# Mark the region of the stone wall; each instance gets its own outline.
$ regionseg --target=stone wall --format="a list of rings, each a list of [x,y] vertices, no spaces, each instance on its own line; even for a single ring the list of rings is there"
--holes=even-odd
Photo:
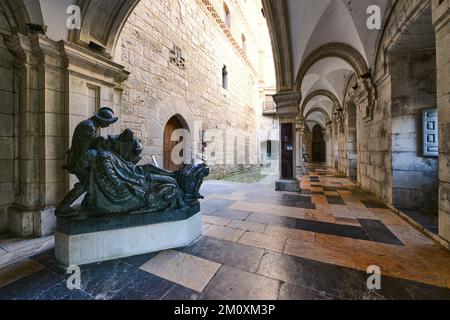
[[[357,136],[357,120],[356,107],[353,101],[346,102],[345,111],[346,116],[345,119],[344,132],[341,132],[338,137],[339,151],[338,170],[342,173],[356,181],[357,179],[357,160],[358,152],[357,143],[358,145]]]
[[[391,203],[392,195],[391,160],[391,145],[389,138],[391,130],[390,113],[390,97],[391,93],[389,81],[383,81],[378,84],[377,88],[379,96],[372,120],[368,121],[364,119],[367,103],[367,99],[355,100],[357,106],[358,154],[358,182],[365,188],[371,191],[386,202]]]
[[[391,65],[391,59],[397,60],[395,56],[390,56],[396,46],[407,46],[409,41],[403,42],[402,35],[414,33],[409,29],[419,17],[430,10],[429,1],[412,0],[410,1],[398,1],[392,6],[389,19],[384,27],[384,32],[378,43],[378,53],[376,57],[375,64],[371,66],[373,82],[376,89],[376,99],[371,117],[367,117],[366,112],[368,104],[368,98],[362,80],[358,80],[359,86],[355,93],[355,102],[357,106],[358,156],[358,182],[364,187],[388,203],[394,203],[393,190],[399,186],[405,186],[405,182],[399,185],[399,179],[394,187],[393,174],[399,174],[399,170],[393,170],[393,166],[398,166],[398,158],[394,159],[392,151],[396,143],[392,138],[398,136],[396,131],[398,127],[396,122],[393,118],[393,106],[396,100],[393,84]],[[421,28],[428,30],[429,26],[421,20],[416,27],[417,33],[416,38],[420,41],[427,40],[425,33],[420,37]],[[427,106],[427,102],[423,101],[422,105]]]
[[[203,1],[184,0],[167,2],[143,0],[131,14],[122,31],[115,57],[116,61],[125,66],[131,73],[129,80],[125,82],[120,113],[122,127],[127,127],[137,132],[145,145],[145,160],[149,161],[152,155],[162,164],[164,127],[169,119],[177,114],[185,120],[192,135],[199,135],[198,123],[194,129],[194,123],[200,121],[203,129],[234,130],[241,137],[248,135],[258,148],[257,137],[249,135],[258,133],[258,95],[256,67],[248,61],[258,61],[258,47],[249,29],[235,6],[229,5],[232,19],[230,32],[220,21],[222,10],[222,2],[212,0],[208,8]],[[236,152],[226,152],[226,163],[218,159],[209,161],[214,173],[222,174],[243,167],[234,165]],[[184,66],[180,67],[170,62],[171,52],[175,46],[181,49],[181,55],[184,59]],[[231,139],[226,139],[227,148],[233,150],[236,143],[237,149],[250,151],[246,139],[240,139],[236,142]],[[225,65],[228,72],[228,91],[222,87],[222,69]],[[245,55],[237,40],[241,33],[245,33],[247,41]]]
[[[3,38],[0,34],[0,150],[3,150],[0,154],[0,232],[5,230],[7,225],[7,208],[13,203],[15,191],[14,189],[15,175],[15,168],[17,164],[13,163],[16,156],[16,150],[17,144],[14,143],[17,136],[15,131],[17,122],[14,114],[18,111],[15,110],[14,77],[12,66],[13,57],[4,44]],[[7,28],[2,19],[0,17],[1,28]]]
[[[431,158],[422,156],[422,123],[421,118],[423,109],[436,108],[436,53],[434,48],[393,54],[391,58],[392,106],[392,150],[393,204],[398,207],[407,208],[437,209],[438,187],[438,158]]]
[[[436,31],[436,47],[437,69],[437,96],[439,116],[440,153],[439,162],[439,178],[440,182],[439,189],[439,235],[450,242],[450,144],[450,45],[450,0],[432,0],[433,23]]]

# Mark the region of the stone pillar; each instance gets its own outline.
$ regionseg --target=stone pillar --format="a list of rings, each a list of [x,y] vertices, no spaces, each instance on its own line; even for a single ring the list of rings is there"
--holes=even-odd
[[[433,22],[436,33],[436,48],[437,70],[437,96],[439,116],[439,179],[440,183],[439,188],[439,235],[447,241],[450,241],[450,76],[450,0],[432,0],[432,6]]]
[[[300,192],[300,184],[297,178],[296,169],[296,159],[298,155],[297,149],[296,124],[296,118],[298,114],[301,100],[301,92],[284,92],[275,95],[273,97],[277,107],[277,112],[279,120],[280,130],[280,179],[276,184],[276,190],[281,191]]]
[[[300,174],[303,174],[303,164],[304,166],[303,159],[303,137],[305,125],[305,121],[304,117],[300,115],[296,120],[297,141],[297,166],[299,170]]]
[[[122,67],[107,59],[85,49],[70,49],[62,42],[52,41],[44,35],[32,33],[25,35],[19,33],[12,35],[5,40],[5,44],[13,55],[17,76],[20,82],[18,152],[19,164],[16,191],[13,204],[7,209],[7,219],[1,218],[0,227],[6,224],[8,230],[19,236],[45,236],[53,233],[55,223],[54,208],[68,190],[68,174],[62,170],[65,160],[65,154],[69,147],[70,135],[70,123],[77,123],[92,115],[91,111],[82,114],[79,118],[73,119],[70,114],[74,107],[86,108],[88,101],[83,101],[75,88],[76,81],[69,82],[72,71],[78,75],[85,73],[90,85],[96,85],[96,80],[109,90],[102,90],[103,97],[98,98],[117,110],[118,101],[114,98],[119,85],[128,75]],[[75,56],[79,57],[80,67],[76,69]],[[87,97],[89,87],[84,83],[84,92]],[[86,104],[75,104],[74,101]]]
[[[63,121],[58,117],[64,113],[64,107],[65,73],[63,60],[59,53],[59,46],[54,42],[48,40],[44,35],[31,33],[27,35],[21,34],[12,34],[5,42],[9,49],[13,53],[20,83],[19,116],[18,157],[19,174],[17,178],[18,187],[14,197],[14,204],[8,209],[7,226],[8,230],[20,236],[36,235],[41,236],[51,233],[55,222],[52,210],[48,210],[51,199],[61,193],[64,179],[58,172],[63,163],[65,154],[64,149]],[[57,92],[61,92],[62,99],[58,99]]]
[[[327,166],[333,166],[333,132],[332,123],[330,120],[326,125],[325,133],[326,151],[326,162]]]
[[[298,128],[296,126],[296,153],[297,151],[296,158],[296,166],[297,168],[301,167],[302,163],[301,158],[301,136]]]

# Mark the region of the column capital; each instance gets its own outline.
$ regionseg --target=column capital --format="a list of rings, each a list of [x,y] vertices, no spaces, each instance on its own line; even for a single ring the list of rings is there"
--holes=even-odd
[[[280,118],[290,118],[294,119],[298,116],[300,104],[302,100],[302,95],[300,91],[294,91],[292,92],[283,92],[275,94],[273,97],[277,109],[277,113]]]
[[[305,117],[304,119],[303,115],[298,115],[296,118],[296,130],[302,135],[303,135],[305,127]]]

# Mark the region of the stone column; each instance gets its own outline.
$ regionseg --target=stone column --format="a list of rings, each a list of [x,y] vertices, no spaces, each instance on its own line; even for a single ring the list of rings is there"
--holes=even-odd
[[[325,134],[326,140],[325,138],[326,144],[326,162],[327,166],[333,166],[333,145],[332,132],[333,134],[332,127],[332,123],[330,120],[326,125]]]
[[[439,116],[439,179],[440,183],[439,188],[439,235],[447,241],[450,241],[450,76],[450,4],[450,0],[432,0],[432,6],[433,22],[436,33],[436,48],[437,70],[437,96]]]
[[[298,116],[296,120],[297,142],[297,166],[299,170],[298,170],[302,175],[303,171],[303,137],[305,125],[305,121],[304,117],[300,115],[301,116]]]
[[[297,151],[296,158],[296,166],[297,168],[301,167],[302,163],[301,158],[301,136],[298,128],[296,126],[296,153]]]
[[[77,50],[62,42],[54,42],[42,34],[31,33],[26,35],[20,34],[13,34],[4,41],[6,45],[15,58],[15,65],[20,83],[18,152],[19,156],[19,172],[16,183],[18,187],[14,197],[14,203],[8,208],[6,225],[9,231],[19,236],[46,236],[53,232],[55,224],[54,208],[63,197],[68,188],[67,180],[68,174],[62,170],[70,141],[70,123],[76,123],[90,116],[92,112],[83,109],[89,104],[75,89],[79,81],[70,81],[71,72],[76,73],[79,79],[84,70],[87,78],[83,88],[86,97],[90,84],[96,85],[96,78],[103,87],[101,101],[117,109],[115,95],[119,85],[128,75],[122,67],[107,59],[85,49]],[[81,108],[80,117],[71,117],[71,111],[77,107]],[[74,62],[75,56],[81,61],[77,69]]]
[[[50,234],[54,226],[54,218],[53,211],[48,209],[54,198],[61,194],[64,178],[60,174],[65,155],[63,130],[64,96],[65,85],[64,76],[64,63],[59,51],[59,47],[57,43],[48,40],[44,35],[37,33],[25,34],[15,34],[8,38],[5,43],[14,55],[16,67],[19,72],[20,89],[19,110],[19,163],[18,190],[14,197],[14,203],[8,210],[7,226],[9,231],[20,236],[36,235],[41,236]]]
[[[276,190],[281,191],[300,192],[300,186],[296,172],[297,145],[296,128],[296,118],[298,114],[301,100],[301,92],[285,92],[274,95],[273,97],[276,104],[280,127],[280,179],[276,184]]]
[[[334,120],[333,125],[333,165],[334,169],[338,170],[339,152],[338,130],[338,126],[336,122]]]

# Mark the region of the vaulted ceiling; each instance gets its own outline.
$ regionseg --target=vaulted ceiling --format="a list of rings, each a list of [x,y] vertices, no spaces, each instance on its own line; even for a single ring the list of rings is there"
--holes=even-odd
[[[345,45],[359,55],[359,59],[364,62],[366,70],[370,69],[375,61],[377,41],[380,30],[370,30],[367,26],[367,21],[371,14],[367,12],[369,6],[376,5],[381,9],[382,18],[386,16],[394,0],[280,0],[276,2],[285,9],[284,10],[272,8],[269,13],[278,12],[286,12],[287,19],[268,18],[269,28],[272,22],[281,23],[286,19],[290,37],[290,45],[283,48],[290,48],[290,70],[284,70],[285,73],[291,73],[293,81],[292,88],[298,87],[302,93],[303,100],[307,99],[309,95],[319,91],[326,92],[336,97],[341,105],[344,94],[344,88],[348,77],[354,73],[364,74],[359,70],[355,70],[355,66],[338,55],[331,54],[324,54],[320,49],[333,44]],[[318,116],[317,112],[308,112],[314,109],[321,108],[332,118],[335,103],[329,98],[324,95],[317,95],[304,106],[303,114],[317,122],[326,121],[325,117]],[[311,57],[320,54],[319,58],[310,63]],[[266,9],[270,0],[262,0]],[[276,37],[276,34],[272,33],[272,37]]]

